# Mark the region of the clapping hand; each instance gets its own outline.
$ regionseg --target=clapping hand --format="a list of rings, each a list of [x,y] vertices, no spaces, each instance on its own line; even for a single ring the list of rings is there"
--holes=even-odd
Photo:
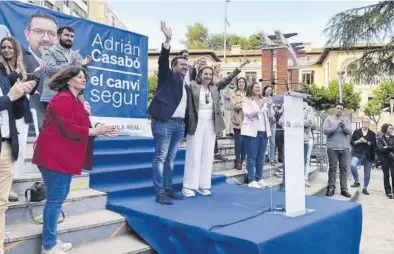
[[[46,64],[44,61],[41,61],[40,65],[34,70],[34,73],[36,73],[40,71],[45,68]]]
[[[86,101],[84,101],[84,107],[88,114],[91,115],[91,108],[90,104]]]
[[[74,63],[76,62],[78,58],[81,58],[81,56],[79,52],[79,50],[76,50],[72,52],[71,55],[70,60],[73,64]]]
[[[119,131],[114,129],[114,127],[112,126],[101,123],[99,124],[98,124],[96,128],[97,132],[97,135],[116,136],[119,135]]]
[[[86,56],[82,61],[82,65],[85,66],[89,64],[92,60],[92,57],[90,56]]]
[[[172,36],[172,29],[166,25],[165,21],[161,21],[161,30],[165,36],[166,38],[166,40],[167,42],[171,40]]]

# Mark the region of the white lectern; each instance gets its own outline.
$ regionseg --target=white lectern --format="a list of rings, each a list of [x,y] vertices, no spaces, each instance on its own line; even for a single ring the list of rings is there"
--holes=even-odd
[[[283,94],[284,119],[283,123],[284,133],[284,145],[285,179],[285,194],[286,216],[293,217],[299,216],[305,214],[307,211],[305,207],[305,194],[304,159],[304,124],[303,99],[307,98],[310,95],[294,92],[287,92]]]

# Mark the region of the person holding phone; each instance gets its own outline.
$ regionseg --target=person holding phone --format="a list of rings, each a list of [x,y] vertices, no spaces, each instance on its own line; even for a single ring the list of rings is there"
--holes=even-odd
[[[24,165],[26,145],[27,145],[28,128],[30,123],[33,123],[33,117],[31,112],[29,100],[28,96],[34,94],[40,81],[40,78],[38,73],[39,67],[35,73],[27,73],[23,60],[23,54],[19,42],[13,37],[4,37],[0,43],[1,54],[0,55],[0,67],[4,75],[6,75],[10,82],[10,86],[14,86],[19,81],[34,81],[34,86],[31,92],[27,95],[20,97],[17,102],[12,105],[12,109],[16,123],[18,133],[19,153],[18,159],[14,165],[14,178],[19,177],[23,175],[26,167]],[[9,196],[9,201],[14,202],[19,200],[18,196],[12,189]]]
[[[358,166],[362,164],[364,167],[364,176],[363,189],[362,193],[366,195],[370,195],[367,189],[370,179],[370,174],[372,165],[375,158],[376,138],[375,132],[369,129],[370,124],[370,120],[368,118],[364,118],[362,122],[362,128],[355,130],[352,136],[350,143],[352,147],[351,170],[353,177],[355,181],[353,185],[350,186],[354,188],[361,187],[358,174]]]
[[[4,68],[0,68],[0,136],[1,140],[0,147],[0,253],[3,254],[4,252],[3,244],[5,235],[5,213],[7,209],[13,180],[13,173],[14,163],[18,158],[19,151],[18,132],[16,127],[15,114],[13,110],[13,106],[21,103],[20,98],[31,92],[36,85],[35,81],[22,82],[18,79],[11,87],[11,82],[7,72]]]

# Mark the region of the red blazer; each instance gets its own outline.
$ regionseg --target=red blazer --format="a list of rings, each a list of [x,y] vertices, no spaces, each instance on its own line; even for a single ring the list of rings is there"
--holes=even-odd
[[[78,175],[82,173],[82,168],[87,169],[91,169],[92,161],[92,147],[93,138],[88,136],[90,124],[89,116],[84,107],[83,103],[79,102],[75,96],[69,91],[63,91],[54,96],[47,108],[43,123],[43,127],[36,142],[32,162],[37,165],[46,169],[69,174],[74,174]],[[89,151],[86,150],[89,145]]]

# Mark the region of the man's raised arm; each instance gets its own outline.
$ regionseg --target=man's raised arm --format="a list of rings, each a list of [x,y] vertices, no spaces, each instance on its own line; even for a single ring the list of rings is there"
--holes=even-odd
[[[169,74],[170,70],[169,62],[170,48],[170,44],[172,35],[172,31],[171,28],[166,26],[165,22],[161,21],[161,30],[165,36],[166,39],[162,46],[161,52],[158,61],[159,66],[158,75],[158,80],[162,80],[166,79]]]

